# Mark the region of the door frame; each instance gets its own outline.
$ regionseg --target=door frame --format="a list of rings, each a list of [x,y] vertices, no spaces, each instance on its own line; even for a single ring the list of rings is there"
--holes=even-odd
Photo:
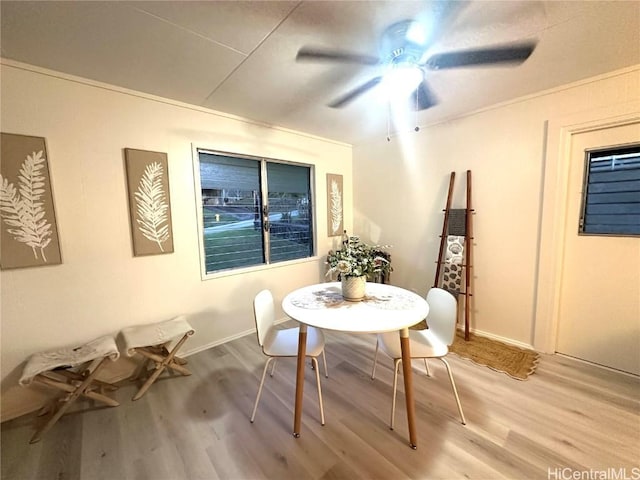
[[[548,121],[546,127],[546,147],[543,160],[543,174],[542,203],[538,243],[537,276],[535,295],[535,305],[533,331],[533,345],[536,350],[548,353],[556,353],[559,319],[560,297],[567,211],[568,185],[573,135],[632,124],[640,121],[640,100],[587,111]]]

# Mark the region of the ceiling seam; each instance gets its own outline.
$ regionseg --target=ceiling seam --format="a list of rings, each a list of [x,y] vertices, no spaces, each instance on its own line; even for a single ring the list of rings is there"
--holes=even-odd
[[[274,32],[278,30],[283,23],[290,17],[297,8],[299,8],[303,1],[299,1],[281,20],[278,24],[273,27],[262,39],[246,56],[240,63],[233,68],[203,100],[204,105],[210,98],[250,57],[256,50],[260,48],[264,43]]]
[[[192,30],[153,13],[131,6],[127,6],[130,8],[144,14],[168,24],[176,28],[180,29],[214,44],[239,54],[247,58],[249,54],[243,52],[235,48],[215,40],[200,33]]]

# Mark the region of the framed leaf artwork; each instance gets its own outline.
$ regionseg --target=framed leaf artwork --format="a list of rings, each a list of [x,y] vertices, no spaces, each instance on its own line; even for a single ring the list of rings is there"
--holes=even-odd
[[[327,174],[327,197],[328,227],[327,225],[328,236],[342,235],[344,229],[343,214],[343,179],[342,175],[334,174]]]
[[[139,256],[172,253],[174,249],[173,243],[167,154],[163,153],[125,148],[125,158],[132,239],[134,256]]]
[[[0,254],[0,269],[8,269],[62,264],[50,178],[47,152],[44,138],[17,134],[1,133],[0,192],[1,243]]]

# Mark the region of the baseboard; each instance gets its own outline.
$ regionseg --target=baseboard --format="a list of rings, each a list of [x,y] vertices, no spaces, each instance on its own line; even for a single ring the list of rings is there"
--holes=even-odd
[[[555,352],[554,355],[580,363],[591,366],[600,368],[607,371],[616,373],[636,379],[640,378],[640,376],[633,373],[618,369],[617,369],[593,362],[569,355],[558,352]]]
[[[193,349],[189,349],[181,351],[180,357],[186,357],[203,351],[226,343],[248,335],[256,333],[256,329],[252,328],[244,331],[209,343],[204,345],[201,345]],[[284,317],[280,319],[278,319],[273,323],[277,325],[292,320],[288,317]]]
[[[215,341],[198,347],[191,350],[187,350],[180,354],[181,357],[186,357],[200,352],[226,343],[245,336],[256,333],[256,329],[253,328]],[[480,330],[474,329],[470,329],[470,332],[482,336],[521,348],[532,350],[536,350],[531,345],[511,339]],[[274,322],[276,325],[292,320],[288,317],[283,317]]]
[[[480,330],[474,329],[470,329],[470,332],[476,334],[480,336],[486,337],[497,341],[521,348],[535,351],[535,349],[532,345],[522,342],[516,341],[510,338],[504,337],[487,332]],[[463,330],[462,328],[458,328],[459,330]]]

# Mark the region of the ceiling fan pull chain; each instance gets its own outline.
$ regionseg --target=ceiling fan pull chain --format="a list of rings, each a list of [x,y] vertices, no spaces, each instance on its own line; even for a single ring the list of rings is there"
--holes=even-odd
[[[390,128],[391,108],[391,102],[389,101],[387,105],[387,141],[390,142]]]
[[[414,112],[415,116],[415,129],[414,127],[415,132],[419,132],[418,120],[419,100],[419,90],[418,87],[415,91],[416,95],[416,103]]]

